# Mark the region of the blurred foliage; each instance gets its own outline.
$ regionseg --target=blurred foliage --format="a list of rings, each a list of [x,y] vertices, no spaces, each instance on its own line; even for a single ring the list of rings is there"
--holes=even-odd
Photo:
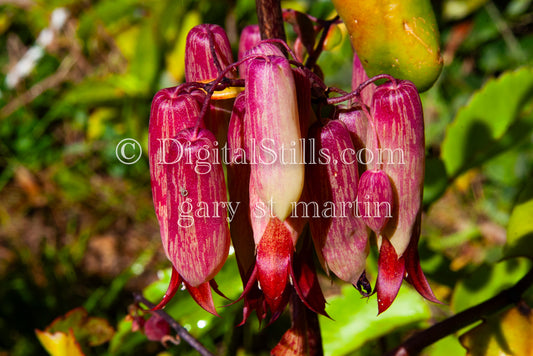
[[[194,351],[186,344],[166,348],[131,330],[131,322],[126,318],[133,291],[143,290],[149,300],[159,301],[169,281],[168,263],[162,251],[151,196],[147,152],[147,130],[151,98],[157,90],[183,81],[185,34],[194,25],[205,22],[223,25],[236,52],[240,29],[256,21],[254,0],[197,1],[83,0],[9,0],[0,4],[0,296],[0,355],[45,355],[34,329],[45,330],[55,318],[82,305],[93,318],[104,318],[116,331],[110,342],[85,350],[87,354],[110,355],[152,354],[195,355]],[[439,23],[445,67],[435,86],[422,95],[426,119],[427,165],[421,250],[422,266],[443,306],[426,303],[406,285],[389,311],[377,317],[376,298],[360,299],[355,291],[321,275],[328,302],[327,310],[334,320],[321,319],[326,355],[377,355],[401,342],[407,335],[492,296],[520,279],[532,264],[516,256],[531,257],[533,209],[530,178],[533,174],[533,5],[531,0],[493,1],[433,1]],[[242,319],[242,302],[219,309],[220,319],[201,310],[184,291],[169,304],[168,312],[212,350],[221,355],[267,355],[291,323],[286,315],[268,328],[252,317],[246,326],[235,327]],[[351,45],[342,26],[319,60],[328,85],[350,89]],[[499,327],[506,332],[528,322],[513,308],[465,335],[461,340],[466,347],[488,339],[490,351],[500,340],[491,334]],[[222,291],[235,300],[242,288],[233,256],[216,279]],[[137,164],[125,165],[116,160],[115,147],[126,136],[138,140],[144,152]],[[330,18],[335,14],[329,0],[283,1],[283,6],[305,11],[319,18]],[[434,356],[466,353],[455,334],[425,349],[424,355]],[[22,63],[26,72],[12,86],[9,78],[28,52],[39,57]],[[67,10],[63,25],[54,29],[52,17],[57,9]],[[45,29],[52,29],[53,37],[49,43],[40,36]],[[375,260],[369,260],[368,275],[375,279]],[[532,306],[533,293],[527,292],[524,300]],[[217,306],[229,304],[224,299],[216,299]],[[474,348],[471,355],[487,355]],[[291,42],[295,34],[287,27]]]
[[[533,354],[533,349],[532,340],[530,336],[533,331],[533,315],[528,306],[520,305],[507,311],[500,316],[486,320],[480,325],[470,331],[461,337],[461,343],[468,349],[467,356],[495,356],[504,354],[529,356]]]

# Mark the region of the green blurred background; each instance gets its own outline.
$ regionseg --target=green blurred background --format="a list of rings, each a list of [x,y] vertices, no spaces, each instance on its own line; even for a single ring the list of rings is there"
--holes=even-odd
[[[168,263],[161,248],[158,227],[152,204],[147,152],[148,123],[151,99],[157,90],[183,81],[185,36],[190,28],[201,23],[216,23],[225,27],[235,52],[242,27],[256,22],[255,1],[129,0],[76,1],[70,0],[3,0],[0,9],[0,355],[46,355],[35,335],[35,329],[44,330],[54,319],[81,305],[93,316],[102,317],[116,330],[110,342],[84,350],[90,355],[195,355],[187,344],[167,348],[131,331],[131,323],[124,319],[134,291],[143,291],[153,302],[161,298],[169,281]],[[390,310],[378,317],[375,297],[362,300],[356,290],[320,275],[329,304],[326,309],[334,320],[321,319],[326,355],[377,355],[399,343],[407,334],[488,298],[517,281],[532,264],[524,257],[499,262],[503,257],[532,256],[533,210],[530,178],[533,173],[533,117],[532,108],[533,6],[531,0],[495,1],[471,0],[433,1],[442,37],[443,73],[432,89],[422,94],[426,122],[427,166],[421,246],[422,264],[438,297],[448,304],[441,306],[427,304],[406,284]],[[245,327],[233,327],[242,320],[242,303],[219,309],[222,318],[214,318],[196,305],[186,292],[180,292],[167,310],[209,348],[221,355],[267,355],[291,323],[286,315],[269,327],[260,327],[254,317]],[[337,39],[319,59],[327,84],[349,90],[352,54],[346,33],[339,31]],[[236,299],[242,288],[233,256],[216,279],[222,291]],[[125,137],[139,140],[144,152],[137,164],[123,165],[115,155],[116,145]],[[334,17],[333,5],[328,1],[282,1],[282,7],[304,11],[321,18]],[[458,355],[466,353],[454,335],[425,350],[426,355]],[[368,275],[375,280],[375,250],[368,262]],[[295,34],[287,27],[290,40]],[[217,305],[227,304],[221,299],[216,300]]]

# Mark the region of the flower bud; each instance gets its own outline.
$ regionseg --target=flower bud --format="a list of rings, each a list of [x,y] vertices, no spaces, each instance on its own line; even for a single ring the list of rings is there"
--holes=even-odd
[[[396,251],[398,258],[402,256],[409,243],[418,217],[421,212],[425,159],[424,123],[421,103],[416,87],[410,81],[386,82],[377,87],[373,97],[372,114],[380,149],[374,154],[374,158],[382,166],[382,170],[389,176],[394,194],[394,203],[391,220],[382,232],[383,236],[388,238]]]
[[[246,79],[246,114],[249,120],[250,136],[254,139],[250,156],[252,165],[251,170],[251,175],[256,177],[258,195],[261,201],[271,205],[274,215],[283,221],[288,217],[292,209],[292,204],[298,201],[302,192],[304,177],[304,169],[300,137],[300,131],[296,90],[290,64],[286,58],[277,56],[269,56],[265,59],[259,58],[251,61]]]
[[[196,133],[194,129],[188,129],[178,133],[176,140],[178,144],[172,147],[172,151],[181,158],[174,164],[168,165],[166,174],[168,191],[168,226],[169,234],[168,243],[163,246],[176,270],[186,283],[192,287],[197,287],[211,280],[221,268],[227,257],[229,249],[230,238],[227,220],[227,203],[226,188],[223,171],[218,152],[214,145],[215,139],[214,135],[205,129],[201,129]]]
[[[185,52],[185,76],[187,82],[208,82],[216,79],[222,70],[233,63],[233,59],[231,47],[226,34],[223,28],[217,25],[209,24],[202,24],[196,26],[188,33]],[[215,92],[209,105],[209,109],[204,119],[206,127],[215,134],[220,147],[223,147],[226,141],[228,125],[231,113],[231,108],[233,104],[233,91],[227,92]],[[235,78],[236,73],[230,71],[226,77]]]
[[[211,24],[200,24],[191,29],[187,36],[185,52],[185,77],[187,82],[191,82],[195,81],[204,82],[213,80],[219,76],[219,69],[223,69],[234,62],[231,47],[227,36],[223,28],[217,25]],[[234,73],[229,73],[228,77],[235,77]],[[217,68],[217,61],[220,68]],[[212,55],[216,53],[216,58]]]
[[[376,235],[380,235],[382,230],[385,226],[392,216],[393,197],[393,193],[389,178],[383,171],[377,170],[368,170],[363,173],[359,180],[357,198],[359,211],[365,224],[374,231]]]
[[[179,88],[174,87],[163,89],[156,93],[152,102],[149,126],[148,150],[152,193],[155,210],[160,226],[160,230],[163,246],[168,246],[167,207],[167,182],[165,173],[167,164],[177,159],[169,154],[169,147],[176,144],[173,139],[179,131],[195,126],[199,116],[201,109],[199,102],[203,101],[204,95],[202,91],[198,90],[194,90],[191,94],[179,92]],[[204,127],[202,123],[200,127]],[[166,256],[170,259],[170,255]]]
[[[244,27],[241,33],[239,41],[238,58],[239,60],[243,59],[248,51],[255,46],[261,41],[261,37],[259,25],[249,25]],[[242,76],[245,73],[241,73]]]
[[[162,341],[170,337],[171,332],[171,328],[167,321],[160,316],[156,313],[152,314],[144,324],[144,332],[148,340],[155,341]]]
[[[243,58],[254,55],[271,56],[269,55],[284,57],[284,54],[276,44],[271,43],[263,41],[261,41],[244,53]],[[239,71],[241,78],[246,78],[247,74],[247,68],[249,67],[250,61],[246,61],[239,65]]]
[[[363,221],[354,214],[357,192],[358,176],[357,165],[353,162],[355,153],[349,133],[344,124],[338,120],[332,120],[322,127],[318,124],[312,126],[309,133],[309,137],[314,145],[312,156],[316,158],[316,162],[310,162],[307,168],[309,188],[308,193],[312,203],[321,213],[315,212],[309,221],[311,232],[317,253],[326,270],[330,270],[343,280],[356,284],[365,267],[365,262],[368,251],[367,247],[368,233]]]

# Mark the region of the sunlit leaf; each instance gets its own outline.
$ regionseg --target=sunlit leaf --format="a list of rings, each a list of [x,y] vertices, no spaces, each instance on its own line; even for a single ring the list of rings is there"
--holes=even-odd
[[[45,349],[53,356],[74,356],[83,355],[81,345],[90,346],[95,346],[100,345],[110,340],[114,334],[114,330],[104,318],[90,317],[85,309],[81,308],[76,308],[64,315],[57,318],[43,331],[35,330],[37,337]]]
[[[73,104],[78,104],[91,105],[113,101],[119,100],[125,98],[125,92],[121,89],[111,80],[107,80],[87,79],[64,94],[63,101]]]
[[[494,265],[482,265],[466,279],[460,280],[457,284],[452,297],[452,307],[455,312],[459,312],[487,300],[503,290],[512,286],[525,275],[531,266],[531,262],[526,259],[513,259],[500,262]]]
[[[42,345],[50,355],[55,356],[83,356],[84,354],[74,335],[72,329],[66,333],[64,332],[58,332],[52,333],[44,331],[35,330],[37,337]]]
[[[461,336],[460,340],[462,344],[468,351],[466,356],[501,356],[508,355],[533,356],[533,338],[530,337],[533,333],[533,315],[531,309],[524,305],[520,305],[495,316],[491,317],[478,326]]]
[[[442,339],[431,345],[426,349],[424,351],[424,355],[429,356],[441,356],[460,355],[464,354],[464,349],[459,342],[458,338],[454,335],[450,335]]]
[[[533,68],[525,67],[517,70],[508,72],[495,79],[488,81],[483,88],[474,94],[467,105],[460,110],[454,120],[448,127],[442,146],[442,158],[449,176],[455,176],[462,172],[483,162],[501,151],[503,139],[520,112],[521,107],[530,97],[533,87]]]
[[[388,334],[401,327],[415,324],[430,317],[430,310],[427,302],[411,288],[403,286],[394,302],[388,310],[377,316],[377,306],[374,296],[368,300],[360,299],[353,286],[345,286],[342,290],[342,294],[328,299],[326,310],[332,319],[320,316],[320,322],[322,333],[325,355],[333,355],[338,356],[345,355],[359,348],[369,341]]]
[[[505,257],[525,256],[533,259],[533,183],[530,181],[520,195],[518,202],[514,207],[511,214],[507,228],[507,242],[505,252]]]

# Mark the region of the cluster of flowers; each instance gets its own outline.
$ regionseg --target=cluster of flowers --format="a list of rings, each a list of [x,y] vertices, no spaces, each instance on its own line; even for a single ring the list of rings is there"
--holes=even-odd
[[[153,198],[165,252],[172,265],[172,278],[166,294],[156,308],[161,308],[171,299],[182,284],[201,307],[216,315],[211,289],[219,292],[214,279],[226,260],[232,241],[243,283],[244,323],[254,309],[260,320],[269,317],[272,322],[282,313],[291,298],[296,298],[312,311],[325,315],[325,299],[320,288],[313,260],[313,247],[324,270],[353,285],[364,295],[372,293],[365,271],[371,231],[375,233],[379,250],[378,275],[374,290],[377,294],[379,313],[385,311],[394,300],[404,279],[411,283],[421,295],[432,301],[437,301],[420,267],[417,246],[419,238],[424,170],[424,127],[422,109],[417,89],[411,82],[382,75],[369,79],[355,54],[351,93],[326,87],[317,66],[303,66],[301,41],[296,43],[296,54],[280,40],[261,40],[258,26],[248,26],[241,34],[238,61],[234,63],[228,38],[220,26],[203,24],[192,29],[187,38],[185,71],[186,83],[159,91],[153,99],[149,128],[149,154]],[[327,149],[331,159],[320,164],[284,164],[277,162],[246,164],[249,159],[258,162],[268,161],[264,151],[251,149],[248,145],[250,137],[257,141],[269,139],[273,148],[290,147],[295,162],[306,162],[304,155]],[[404,161],[350,164],[341,158],[341,153],[362,148],[379,155],[378,151],[402,152]],[[377,211],[361,216],[334,213],[335,209],[356,208],[346,202],[378,206]],[[216,155],[202,157],[201,151],[215,153],[226,143],[233,158],[225,170]],[[177,223],[183,203],[200,208],[187,226]],[[312,216],[297,213],[294,209],[327,206],[330,212]],[[188,159],[163,164],[162,154],[173,155],[177,146]],[[212,164],[209,174],[199,173],[194,167],[199,158]],[[230,203],[217,205],[216,215],[203,208],[214,202],[226,202],[228,192]],[[239,207],[230,222],[227,209],[231,202],[238,202]],[[258,204],[268,208],[269,214],[253,214]],[[293,143],[314,140],[307,150]],[[172,139],[179,145],[160,146],[161,140]]]

